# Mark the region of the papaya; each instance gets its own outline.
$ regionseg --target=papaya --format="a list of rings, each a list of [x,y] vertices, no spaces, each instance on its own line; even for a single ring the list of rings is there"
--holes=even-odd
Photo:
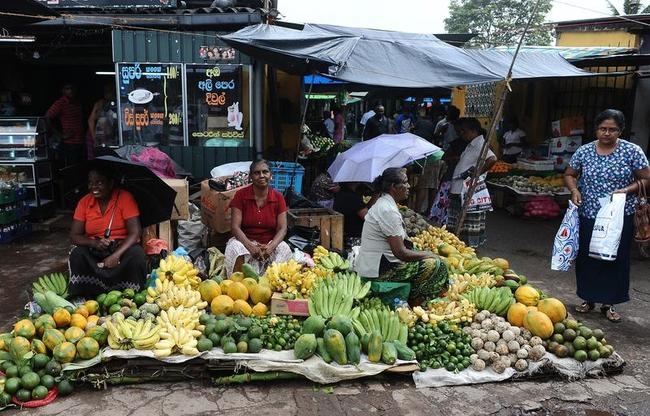
[[[411,361],[416,359],[416,355],[414,351],[406,345],[398,341],[393,341],[393,344],[396,350],[397,356],[400,360]]]
[[[27,338],[20,336],[15,336],[12,340],[9,346],[9,352],[13,358],[14,363],[18,363],[23,359],[25,355],[31,351],[31,342]]]
[[[554,331],[554,327],[553,323],[549,317],[545,313],[538,311],[529,311],[525,316],[523,321],[524,327],[530,331],[534,335],[536,335],[543,339],[547,339],[551,337]]]
[[[566,318],[567,313],[565,305],[559,300],[555,298],[546,298],[540,300],[537,305],[538,310],[546,314],[551,320],[554,323],[560,322]]]
[[[382,346],[381,361],[388,365],[392,365],[396,362],[397,358],[397,351],[395,345],[391,342],[383,342]]]
[[[55,346],[53,350],[53,355],[54,359],[60,363],[68,363],[73,361],[76,355],[76,348],[74,344],[70,342],[66,341]]]
[[[354,331],[350,331],[345,337],[346,352],[349,363],[353,364],[357,364],[360,362],[360,358],[361,348],[360,341],[358,337]]]
[[[332,362],[332,358],[325,347],[325,346],[323,338],[317,338],[317,355],[318,355],[328,364]]]
[[[42,340],[48,348],[48,349],[53,350],[59,344],[66,341],[64,334],[59,331],[60,330],[48,328],[44,332]]]
[[[324,333],[323,338],[325,347],[327,351],[335,362],[342,365],[346,365],[348,363],[347,356],[345,341],[344,337],[341,332],[335,329],[327,329]]]
[[[86,336],[90,337],[94,339],[101,345],[105,345],[107,341],[108,334],[108,330],[105,327],[101,326],[94,326],[86,331]]]
[[[518,302],[522,303],[527,306],[536,306],[540,298],[539,292],[532,286],[526,284],[522,284],[515,292],[515,297]]]
[[[327,324],[327,329],[334,329],[341,333],[344,337],[353,330],[352,322],[351,322],[350,318],[344,315],[334,315]]]
[[[90,337],[82,337],[76,344],[76,350],[79,358],[84,359],[90,359],[95,357],[99,352],[100,347],[98,342],[94,338]]]
[[[245,277],[247,278],[251,278],[257,281],[259,280],[259,276],[258,274],[250,264],[246,263],[245,262],[242,266],[242,271]]]
[[[46,328],[56,328],[56,323],[52,316],[48,314],[43,314],[36,319],[34,323],[37,335],[42,336]]]
[[[36,333],[36,329],[33,323],[30,319],[22,319],[14,324],[13,332],[15,336],[23,337],[29,340],[33,338]]]
[[[507,312],[507,319],[509,323],[516,326],[521,327],[523,326],[523,322],[525,315],[529,312],[526,305],[520,302],[516,302],[510,306]]]
[[[380,362],[381,358],[383,346],[383,341],[381,333],[377,330],[373,330],[370,334],[368,341],[367,348],[367,353],[369,361],[374,362]]]
[[[368,345],[370,337],[370,333],[366,332],[360,338],[362,352],[366,354],[368,353]]]
[[[325,319],[318,315],[312,315],[307,318],[303,323],[302,328],[302,334],[313,334],[317,337],[321,337],[325,329]]]
[[[316,338],[314,334],[303,334],[299,336],[294,345],[294,356],[298,359],[306,360],[312,356],[316,352],[317,346],[317,342]]]

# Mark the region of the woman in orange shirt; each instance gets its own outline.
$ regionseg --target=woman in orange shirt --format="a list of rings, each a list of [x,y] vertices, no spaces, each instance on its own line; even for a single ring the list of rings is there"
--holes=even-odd
[[[136,201],[130,192],[115,187],[115,181],[110,171],[94,167],[88,174],[88,185],[89,193],[80,200],[75,210],[70,235],[73,246],[69,256],[70,279],[69,292],[71,296],[89,297],[112,290],[122,290],[131,288],[137,291],[144,288],[146,276],[146,256],[139,242],[142,231],[139,218],[140,213]]]

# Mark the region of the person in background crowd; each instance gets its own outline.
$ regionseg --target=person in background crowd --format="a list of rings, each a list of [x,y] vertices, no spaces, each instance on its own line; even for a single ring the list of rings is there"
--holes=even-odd
[[[94,146],[104,146],[116,144],[115,140],[117,131],[117,109],[115,99],[115,87],[112,85],[105,85],[103,97],[96,101],[88,119],[88,131],[86,145],[87,157],[91,160],[94,156]]]
[[[461,155],[467,146],[467,142],[463,138],[458,138],[452,142],[442,158],[441,177],[441,182],[436,196],[431,207],[429,217],[436,225],[441,226],[446,225],[448,217],[448,210],[450,205],[449,192],[451,188],[453,173]]]
[[[243,264],[248,262],[261,276],[272,262],[286,262],[293,256],[289,245],[283,241],[287,231],[287,208],[283,195],[270,186],[271,174],[268,162],[264,159],[258,159],[251,163],[249,174],[251,185],[242,188],[236,192],[230,203],[231,215],[231,232],[233,237],[227,242],[225,250],[225,265],[228,276],[235,272],[240,271]]]
[[[411,111],[410,105],[404,103],[401,114],[399,114],[395,120],[395,127],[394,129],[396,134],[411,132],[414,122],[414,117]]]
[[[343,109],[338,106],[333,107],[334,119],[334,123],[335,127],[334,132],[333,139],[336,144],[341,143],[345,137],[345,117],[343,113]]]
[[[132,194],[126,190],[117,188],[113,173],[105,168],[92,167],[88,175],[88,185],[89,193],[79,201],[74,212],[70,235],[73,246],[69,256],[70,281],[69,286],[69,295],[90,298],[112,290],[123,290],[129,288],[138,291],[144,288],[147,270],[146,265],[147,258],[143,249],[139,243],[142,232],[139,218],[140,214],[137,204]]]
[[[356,116],[355,112],[350,109],[348,110],[345,117],[346,125],[346,136],[349,137],[356,137],[356,126],[355,124]]]
[[[502,141],[503,147],[503,161],[510,163],[516,163],[518,158],[522,151],[525,140],[526,134],[523,130],[519,128],[519,124],[517,118],[513,117],[506,122],[506,131],[504,132]]]
[[[368,211],[368,204],[364,203],[363,196],[359,191],[360,183],[356,182],[347,182],[342,184],[340,189],[334,197],[333,210],[344,215],[344,232],[347,249],[360,244],[361,233],[365,217]]]
[[[385,110],[382,105],[378,105],[375,109],[375,113],[366,123],[363,136],[364,140],[371,139],[380,135],[389,133],[389,122],[388,118],[384,115]]]
[[[446,151],[448,148],[451,142],[458,138],[456,131],[453,127],[455,122],[457,121],[460,115],[460,111],[456,106],[450,106],[444,119],[440,120],[436,125],[434,132],[436,144]]]
[[[362,115],[359,123],[360,125],[360,130],[362,139],[363,138],[366,125],[368,120],[375,115],[375,111],[374,110],[379,104],[380,103],[375,103],[370,110],[369,110]]]
[[[339,185],[333,182],[331,177],[327,171],[326,171],[319,174],[314,180],[311,187],[310,194],[312,200],[325,208],[332,209],[335,194],[340,190]]]
[[[457,123],[459,135],[469,144],[462,153],[453,173],[450,191],[450,205],[448,213],[447,228],[455,232],[462,211],[461,196],[464,180],[473,174],[485,140],[484,136],[485,132],[477,118],[460,118]],[[486,242],[486,212],[466,213],[462,228],[458,233],[458,237],[471,247],[478,247]],[[485,174],[496,162],[496,155],[488,148],[482,170],[478,176]]]
[[[417,135],[432,143],[434,142],[435,125],[433,123],[430,117],[427,113],[426,107],[420,107],[418,111],[418,115],[417,119],[414,124],[412,133]]]
[[[52,136],[57,138],[60,142],[59,147],[63,160],[64,166],[74,165],[80,163],[84,160],[84,131],[82,117],[82,108],[76,96],[76,89],[71,83],[65,83],[62,88],[62,96],[53,103],[46,113],[45,117],[48,127],[52,132]]]
[[[323,111],[323,120],[321,126],[321,130],[320,134],[324,137],[334,138],[335,129],[335,123],[331,116],[331,111]]]
[[[448,284],[448,270],[438,256],[429,251],[418,251],[411,249],[412,245],[407,238],[402,216],[396,203],[408,199],[409,186],[406,170],[402,168],[388,168],[372,182],[374,190],[381,195],[366,214],[361,237],[361,246],[355,264],[356,271],[364,278],[407,283],[411,283],[410,303],[419,305],[423,300],[436,297]]]
[[[572,157],[564,174],[565,184],[570,191],[572,202],[579,206],[579,247],[575,265],[577,295],[585,301],[574,309],[578,312],[585,313],[594,309],[596,302],[602,303],[600,310],[610,322],[620,322],[621,315],[614,309],[614,305],[629,301],[630,250],[634,227],[633,223],[635,200],[634,196],[638,191],[637,179],[641,179],[643,187],[650,183],[650,169],[648,159],[640,147],[620,137],[625,127],[625,116],[620,110],[608,109],[597,115],[595,119],[595,130],[596,140],[579,147]],[[623,227],[616,259],[612,262],[589,257],[589,247],[596,216],[600,208],[602,198],[610,198],[613,193],[623,193],[627,195]]]

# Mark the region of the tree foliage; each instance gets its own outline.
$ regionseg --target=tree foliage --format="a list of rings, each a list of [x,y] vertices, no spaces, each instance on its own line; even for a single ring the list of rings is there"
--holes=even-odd
[[[640,0],[624,0],[622,5],[622,9],[617,8],[611,1],[607,0],[608,6],[613,16],[624,15],[645,14],[650,13],[650,5],[644,6]]]
[[[545,46],[550,44],[552,39],[550,26],[544,24],[545,17],[552,7],[552,0],[451,0],[449,6],[449,17],[445,19],[445,28],[448,33],[473,33],[478,35],[469,42],[470,46],[485,48],[500,46],[513,46],[517,44],[528,21],[531,17],[535,3],[539,2],[524,40],[524,45],[534,45]]]

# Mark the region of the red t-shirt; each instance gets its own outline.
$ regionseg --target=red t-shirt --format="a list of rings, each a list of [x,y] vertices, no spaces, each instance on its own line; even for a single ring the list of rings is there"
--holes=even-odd
[[[261,244],[265,244],[271,241],[276,233],[278,215],[288,210],[282,193],[270,187],[265,205],[261,208],[258,208],[256,203],[252,184],[237,191],[228,206],[238,208],[242,213],[241,228],[245,235],[252,241],[256,241]]]
[[[118,190],[114,188],[106,210],[102,216],[99,204],[92,194],[85,195],[78,203],[72,218],[85,223],[85,235],[91,238],[103,236],[112,216],[113,220],[111,226],[111,239],[123,239],[127,237],[126,220],[136,217],[140,215],[136,201],[130,192],[122,189]],[[116,207],[114,217],[112,210]]]
[[[55,101],[47,111],[46,116],[53,119],[58,119],[61,125],[62,133],[67,136],[64,140],[65,143],[72,144],[81,144],[83,141],[83,133],[82,112],[81,105],[71,102],[69,98],[65,96],[63,96],[56,101]]]

